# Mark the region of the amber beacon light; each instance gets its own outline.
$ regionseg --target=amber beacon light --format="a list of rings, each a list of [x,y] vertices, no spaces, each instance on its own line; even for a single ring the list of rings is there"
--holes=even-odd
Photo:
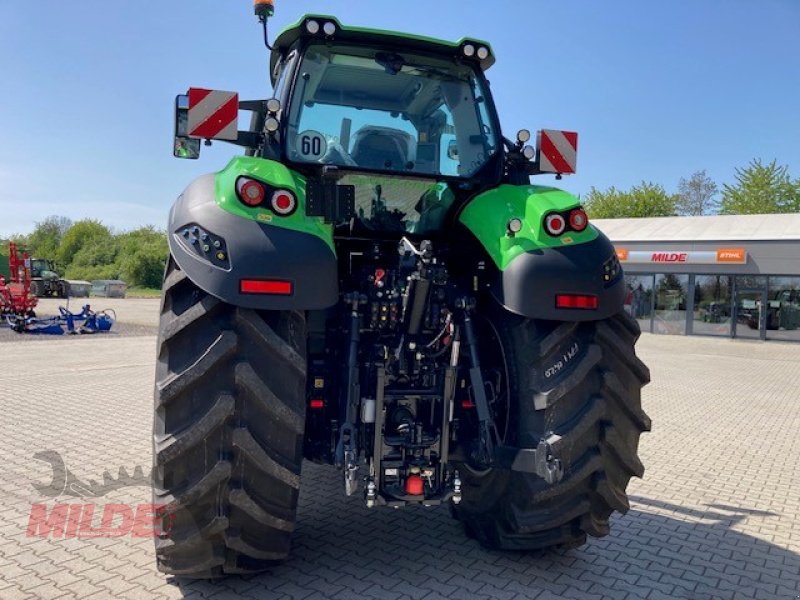
[[[255,14],[262,20],[272,16],[274,13],[274,9],[273,0],[254,0],[254,6]]]

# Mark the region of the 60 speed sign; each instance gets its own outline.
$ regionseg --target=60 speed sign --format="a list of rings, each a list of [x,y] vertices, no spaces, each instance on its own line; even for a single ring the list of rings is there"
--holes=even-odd
[[[327,141],[325,137],[322,133],[312,130],[306,130],[298,136],[296,144],[296,151],[304,159],[316,160],[322,157],[326,153],[327,147]]]

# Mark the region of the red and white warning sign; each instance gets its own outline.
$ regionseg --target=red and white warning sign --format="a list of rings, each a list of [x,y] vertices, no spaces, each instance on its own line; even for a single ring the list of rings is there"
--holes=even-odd
[[[197,88],[190,88],[188,92],[189,99],[188,122],[188,133],[190,138],[236,140],[238,137],[238,121],[239,101],[237,93]]]
[[[555,130],[540,130],[538,142],[539,154],[539,170],[546,173],[571,174],[576,173],[577,146],[578,134],[574,132]]]

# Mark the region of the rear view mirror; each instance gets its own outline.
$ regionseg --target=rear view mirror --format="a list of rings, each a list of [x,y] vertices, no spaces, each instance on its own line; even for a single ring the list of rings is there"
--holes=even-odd
[[[175,129],[173,154],[176,158],[187,159],[198,159],[200,155],[200,149],[201,143],[199,139],[193,139],[188,137],[188,121],[189,99],[187,95],[179,95],[176,97],[175,110]]]

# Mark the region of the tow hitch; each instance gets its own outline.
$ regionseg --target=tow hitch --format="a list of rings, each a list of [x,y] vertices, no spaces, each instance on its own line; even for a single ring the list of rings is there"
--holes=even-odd
[[[552,432],[541,439],[535,449],[529,448],[517,448],[505,446],[498,446],[495,452],[496,466],[514,471],[533,473],[544,479],[549,484],[555,484],[563,479],[564,471],[562,462],[557,456],[557,449],[562,437]]]

